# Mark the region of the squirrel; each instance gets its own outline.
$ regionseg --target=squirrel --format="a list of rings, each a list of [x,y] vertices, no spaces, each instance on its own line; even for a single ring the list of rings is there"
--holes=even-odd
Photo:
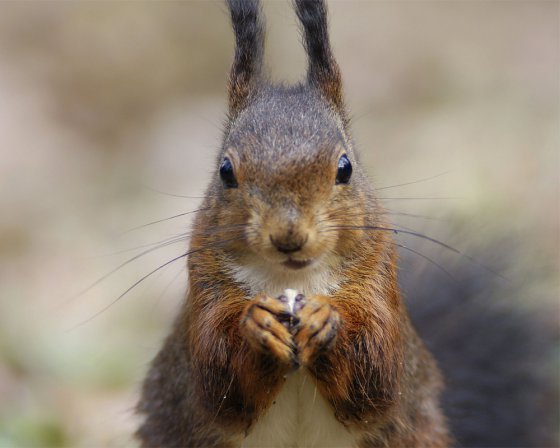
[[[301,24],[308,65],[306,81],[294,86],[272,85],[263,70],[265,25],[259,0],[227,0],[236,42],[234,58],[229,77],[229,111],[214,174],[194,221],[188,256],[188,292],[169,336],[150,367],[137,409],[144,419],[136,435],[144,447],[447,447],[455,443],[440,403],[444,379],[435,361],[414,328],[399,289],[397,251],[383,209],[360,162],[343,97],[341,75],[329,43],[325,0],[293,0],[294,8]]]

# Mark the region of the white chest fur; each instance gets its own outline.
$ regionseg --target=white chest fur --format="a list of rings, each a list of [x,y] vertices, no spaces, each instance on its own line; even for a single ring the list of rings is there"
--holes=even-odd
[[[258,420],[249,434],[242,442],[241,447],[269,448],[314,447],[320,448],[333,447],[339,448],[355,446],[354,437],[334,416],[334,410],[318,391],[314,380],[303,368],[287,376],[286,381],[267,413]],[[236,281],[246,286],[253,295],[263,292],[272,297],[277,297],[287,289],[297,290],[305,295],[328,294],[336,290],[340,282],[339,274],[329,266],[330,262],[335,265],[334,260],[324,260],[316,266],[299,271],[280,271],[276,268],[271,268],[264,263],[242,266],[232,266],[231,271]]]
[[[271,266],[261,261],[255,260],[245,265],[231,264],[230,269],[232,277],[239,283],[248,288],[252,295],[265,293],[271,297],[277,297],[287,289],[293,289],[305,295],[326,295],[336,290],[340,282],[340,274],[337,269],[332,266],[337,264],[337,258],[333,256],[327,256],[320,260],[314,265],[301,270],[292,270],[276,266]]]
[[[334,416],[333,409],[318,391],[312,378],[305,370],[300,370],[286,377],[286,382],[268,412],[257,422],[249,435],[242,443],[242,447],[256,447],[260,448],[275,447],[281,448],[296,447],[314,447],[318,448],[329,447],[350,447],[355,446],[354,438]]]

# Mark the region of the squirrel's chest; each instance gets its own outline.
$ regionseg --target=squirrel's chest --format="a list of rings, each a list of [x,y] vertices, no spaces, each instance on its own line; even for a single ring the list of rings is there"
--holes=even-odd
[[[230,273],[233,279],[238,283],[242,285],[253,294],[265,293],[272,297],[276,297],[281,294],[287,289],[292,289],[297,291],[306,295],[325,294],[336,290],[341,281],[340,274],[335,270],[329,268],[326,260],[324,263],[302,271],[297,271],[279,270],[271,267],[264,263],[249,263],[244,265],[232,264],[229,267]]]
[[[318,391],[312,378],[305,371],[301,370],[288,376],[284,385],[266,414],[259,419],[250,433],[242,443],[242,447],[348,447],[355,446],[354,439],[349,431],[335,418],[333,409]]]

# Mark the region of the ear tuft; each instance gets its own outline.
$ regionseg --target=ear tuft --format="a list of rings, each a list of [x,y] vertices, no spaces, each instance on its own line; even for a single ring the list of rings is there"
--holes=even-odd
[[[227,0],[236,41],[235,54],[229,77],[229,101],[230,115],[234,116],[245,107],[251,96],[259,86],[262,71],[265,33],[264,21],[259,0]]]
[[[330,48],[327,18],[327,9],[324,0],[294,0],[294,7],[303,28],[304,45],[308,56],[308,82],[320,90],[324,97],[344,116],[344,108],[342,90],[342,82],[339,68]]]

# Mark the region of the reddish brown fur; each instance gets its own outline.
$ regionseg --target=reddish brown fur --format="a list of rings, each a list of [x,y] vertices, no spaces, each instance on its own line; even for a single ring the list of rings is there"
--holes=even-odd
[[[192,368],[189,379],[196,392],[190,405],[212,425],[217,425],[222,442],[234,443],[250,430],[255,421],[266,412],[285,381],[285,377],[294,367],[296,360],[316,377],[319,390],[331,404],[336,417],[350,429],[361,434],[361,446],[447,446],[448,440],[444,422],[436,403],[441,381],[435,365],[411,328],[396,285],[395,253],[389,237],[384,233],[365,235],[358,231],[351,239],[354,245],[360,245],[360,255],[350,258],[343,267],[345,280],[335,295],[310,297],[299,315],[301,322],[293,338],[289,331],[276,320],[285,308],[271,297],[259,296],[248,302],[245,292],[225,275],[226,252],[221,248],[197,253],[189,259],[190,283],[189,296],[175,331],[174,339],[187,338],[188,355]],[[320,338],[328,339],[328,332],[319,333],[318,338],[309,339],[309,335],[329,321],[336,332],[336,338],[324,347]],[[193,249],[209,244],[205,235],[193,239]],[[207,220],[200,216],[195,228]],[[189,444],[194,438],[176,439]],[[269,337],[264,344],[261,338],[266,332]],[[425,412],[427,402],[434,408]],[[195,437],[205,440],[203,432]],[[144,444],[151,445],[147,436]]]
[[[230,116],[219,160],[230,159],[239,186],[225,188],[216,172],[194,224],[188,265],[189,287],[187,298],[172,333],[154,363],[146,381],[139,409],[147,417],[138,434],[144,446],[237,446],[267,411],[293,369],[306,369],[315,380],[319,391],[332,407],[333,415],[353,434],[356,445],[372,447],[446,447],[449,443],[446,426],[437,402],[442,383],[434,361],[422,345],[411,326],[398,289],[395,248],[387,231],[364,229],[384,227],[379,217],[383,216],[347,135],[339,72],[326,39],[326,20],[323,2],[295,2],[306,31],[307,47],[310,54],[309,85],[292,88],[259,87],[255,62],[260,60],[262,30],[258,17],[258,2],[229,0],[239,40],[245,22],[235,23],[235,17],[250,17],[246,34],[258,47],[252,55],[250,46],[238,49],[230,81]],[[263,276],[279,275],[287,288],[298,275],[283,266],[290,261],[316,261],[306,276],[321,268],[334,278],[328,293],[308,296],[302,309],[289,318],[300,319],[296,326],[285,325],[286,307],[265,291],[252,291],[251,280],[237,280],[235,271],[265,266],[270,269]],[[343,153],[354,166],[351,183],[337,184],[337,165]],[[297,242],[301,247],[289,256],[273,244],[275,240],[291,243]],[[361,229],[344,228],[357,224]]]

